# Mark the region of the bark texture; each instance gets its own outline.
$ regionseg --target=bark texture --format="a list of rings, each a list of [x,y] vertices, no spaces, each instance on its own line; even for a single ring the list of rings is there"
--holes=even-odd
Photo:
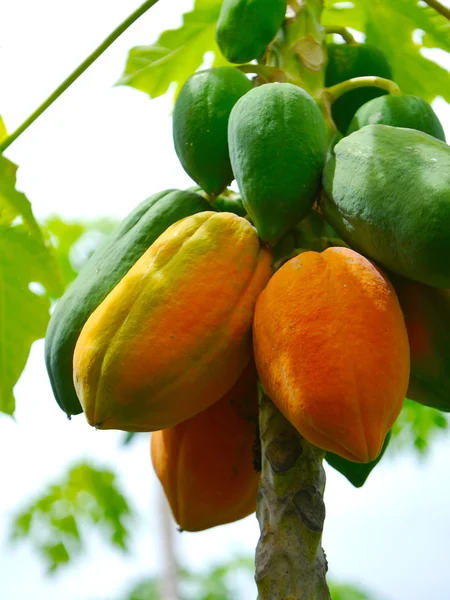
[[[256,569],[255,578],[258,589],[258,600],[331,600],[326,580],[327,562],[321,543],[325,514],[323,496],[325,485],[325,474],[322,464],[324,452],[308,443],[293,427],[276,408],[260,387],[260,414],[261,460],[262,471],[258,497],[257,517],[259,522],[261,534],[256,551]]]

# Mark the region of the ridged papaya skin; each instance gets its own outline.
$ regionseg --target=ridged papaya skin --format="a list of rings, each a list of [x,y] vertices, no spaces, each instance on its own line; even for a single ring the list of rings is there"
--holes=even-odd
[[[391,278],[404,314],[409,340],[411,355],[411,373],[407,396],[410,399],[420,403],[443,411],[450,412],[450,290],[437,288],[423,285],[404,278],[396,277]]]
[[[82,408],[76,394],[73,382],[73,355],[77,339],[88,318],[144,252],[170,225],[183,218],[202,211],[210,210],[210,206],[204,198],[191,192],[173,189],[168,189],[154,195],[144,201],[126,217],[94,253],[58,302],[50,320],[45,339],[45,360],[54,395],[61,409],[69,416],[82,413]]]
[[[289,230],[295,227],[309,212],[315,200],[326,155],[326,140],[325,127],[321,112],[315,100],[304,90],[290,83],[271,83],[252,89],[235,104],[229,120],[228,135],[231,163],[245,208],[255,225],[262,240],[272,246]]]
[[[323,183],[325,193],[322,198],[324,215],[343,240],[358,251],[395,273],[431,286],[450,288],[450,148],[444,143],[422,132],[378,124],[368,125],[344,138],[335,147],[335,156],[329,160],[324,170]]]
[[[392,80],[392,71],[386,55],[377,47],[371,44],[361,43],[352,44],[327,44],[328,60],[325,73],[325,85],[329,87],[355,77],[368,76],[376,76]],[[386,94],[387,92],[379,88],[369,86],[348,91],[335,101],[332,106],[332,117],[339,131],[345,133],[356,111],[364,104],[375,98]]]
[[[369,124],[382,124],[391,126],[415,129],[423,132],[445,142],[445,134],[442,126],[437,116],[430,105],[420,97],[407,95],[387,95],[373,99],[362,106],[358,109],[353,118],[347,131],[347,135]]]
[[[224,0],[221,9],[216,29],[216,37],[218,45],[224,57],[231,63],[245,63],[262,57],[266,48],[274,38],[283,23],[286,11],[287,0]]]
[[[78,339],[74,355],[74,381],[76,390],[89,424],[104,429],[122,429],[126,431],[154,431],[170,427],[193,416],[215,402],[231,388],[247,365],[252,353],[251,330],[256,299],[272,274],[271,255],[261,244],[254,227],[244,219],[230,213],[216,213],[209,211],[185,218],[167,229],[135,264],[89,318]]]
[[[335,247],[319,253],[308,251],[288,261],[274,275],[257,300],[253,331],[255,362],[263,387],[281,412],[310,443],[351,461],[364,463],[375,460],[381,451],[385,437],[400,412],[408,385],[410,361],[408,339],[403,315],[394,290],[381,271],[366,259],[350,249]]]
[[[241,519],[254,512],[260,475],[253,467],[253,447],[257,439],[258,407],[256,371],[252,361],[230,391],[213,405],[191,418],[173,427],[155,432],[151,435],[151,458],[157,476],[161,483],[175,519],[181,530],[199,531]]]
[[[233,179],[233,175],[229,157],[227,135],[228,119],[234,104],[252,88],[252,83],[242,72],[232,67],[218,67],[195,73],[184,84],[176,101],[173,118],[173,136],[176,153],[186,173],[210,195],[216,195],[222,192]]]

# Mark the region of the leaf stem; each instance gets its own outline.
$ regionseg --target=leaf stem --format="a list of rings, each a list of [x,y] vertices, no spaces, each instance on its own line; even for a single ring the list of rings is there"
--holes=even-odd
[[[97,49],[88,56],[60,85],[22,124],[0,144],[0,153],[2,153],[48,108],[49,108],[62,93],[86,71],[89,66],[93,64],[98,57],[127,29],[141,16],[159,0],[147,0],[130,15],[99,45]]]
[[[375,87],[385,90],[391,94],[396,95],[400,95],[401,91],[397,84],[389,79],[373,76],[365,76],[363,77],[358,77],[347,80],[325,89],[323,94],[327,96],[331,104],[348,91],[359,88],[368,86]]]
[[[442,15],[449,20],[450,20],[450,9],[446,7],[436,0],[423,0],[428,6],[434,9],[434,10]]]
[[[356,43],[356,40],[347,28],[339,26],[329,26],[325,27],[325,33],[328,34],[337,34],[341,36],[347,44],[352,44]]]

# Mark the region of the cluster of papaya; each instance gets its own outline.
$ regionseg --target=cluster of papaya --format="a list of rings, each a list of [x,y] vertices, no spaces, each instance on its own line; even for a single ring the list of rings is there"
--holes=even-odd
[[[242,518],[255,510],[259,474],[253,465],[258,444],[258,380],[279,409],[304,438],[327,452],[329,461],[360,485],[363,478],[353,467],[375,463],[383,453],[405,397],[450,412],[450,153],[440,124],[430,106],[418,97],[385,95],[375,87],[351,89],[333,107],[333,117],[342,136],[331,153],[320,101],[293,83],[266,83],[251,79],[239,68],[227,66],[196,72],[184,85],[175,104],[173,123],[174,145],[182,166],[199,187],[157,193],[136,208],[94,254],[58,304],[52,316],[46,339],[46,362],[55,397],[68,416],[84,411],[89,424],[99,429],[153,432],[150,456],[180,528],[195,531]],[[218,46],[231,64],[261,59],[282,25],[286,10],[286,0],[263,0],[264,8],[248,0],[224,0],[217,28]],[[366,44],[328,45],[327,86],[361,75],[393,77],[382,51]],[[239,195],[226,188],[236,179]],[[292,252],[300,238],[302,248]]]

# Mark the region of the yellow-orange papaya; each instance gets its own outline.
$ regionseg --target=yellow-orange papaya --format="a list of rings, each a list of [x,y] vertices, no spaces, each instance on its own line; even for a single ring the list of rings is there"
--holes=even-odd
[[[88,422],[97,428],[133,431],[153,431],[172,426],[196,414],[221,398],[236,382],[252,355],[251,327],[256,299],[271,275],[271,255],[261,245],[255,229],[248,221],[234,214],[207,211],[183,219],[168,228],[149,248],[91,315],[85,324],[77,341],[74,356],[74,385]]]
[[[156,473],[163,487],[175,519],[181,530],[198,531],[239,520],[255,511],[259,474],[253,467],[253,447],[257,438],[258,409],[256,371],[252,361],[230,391],[217,402],[204,411],[173,427],[153,433],[151,437],[151,458]]]
[[[308,251],[290,260],[278,270],[258,299],[254,319],[254,349],[257,368],[264,388],[278,408],[310,443],[355,462],[372,462],[381,451],[385,437],[400,412],[408,385],[410,362],[408,339],[403,315],[394,290],[381,271],[358,253],[346,248],[330,248],[320,253]]]

